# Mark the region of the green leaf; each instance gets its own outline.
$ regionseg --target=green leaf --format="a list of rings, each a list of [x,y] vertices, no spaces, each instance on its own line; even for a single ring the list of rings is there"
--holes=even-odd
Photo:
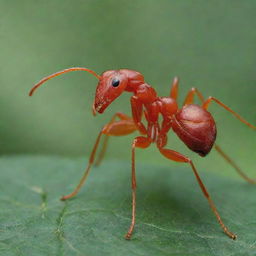
[[[204,172],[201,175],[225,223],[238,237],[236,241],[229,239],[222,231],[202,194],[189,166],[181,165],[157,166],[137,163],[137,211],[136,228],[131,241],[127,241],[123,238],[130,224],[131,209],[130,162],[106,161],[99,167],[93,169],[85,185],[81,191],[74,199],[64,202],[59,201],[60,196],[71,192],[82,174],[86,159],[67,159],[55,157],[1,157],[0,162],[1,175],[0,184],[0,255],[10,256],[23,255],[82,255],[86,256],[103,255],[137,255],[141,256],[170,255],[219,255],[256,255],[256,201],[255,197],[256,187],[246,183],[242,180],[228,179]]]

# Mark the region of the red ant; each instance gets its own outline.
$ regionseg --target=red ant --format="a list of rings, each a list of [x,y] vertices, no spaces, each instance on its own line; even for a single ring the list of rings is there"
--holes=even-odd
[[[167,141],[167,134],[171,128],[186,145],[191,150],[203,157],[207,155],[214,146],[218,153],[247,181],[251,183],[256,183],[256,181],[246,176],[233,160],[228,157],[219,146],[215,144],[216,134],[216,126],[212,115],[206,110],[213,101],[231,113],[239,120],[251,128],[256,129],[256,127],[250,124],[230,108],[214,97],[210,97],[205,100],[201,93],[194,87],[188,93],[181,109],[178,108],[177,100],[179,79],[176,76],[173,81],[169,97],[158,97],[156,92],[150,85],[145,82],[142,74],[136,71],[125,69],[106,71],[100,76],[90,69],[78,67],[73,67],[58,72],[44,78],[32,88],[29,94],[31,97],[36,88],[37,88],[49,79],[71,71],[87,71],[96,77],[99,81],[96,90],[96,94],[92,109],[94,114],[101,113],[119,96],[125,91],[134,93],[130,100],[131,102],[132,118],[120,112],[114,114],[110,122],[103,127],[98,136],[90,156],[89,163],[85,172],[78,185],[72,193],[61,198],[61,200],[66,200],[76,195],[84,183],[94,162],[96,152],[102,135],[106,135],[97,165],[102,160],[107,146],[108,136],[123,136],[137,131],[141,134],[133,140],[132,147],[132,217],[130,227],[126,235],[126,239],[130,239],[135,226],[136,188],[135,161],[135,148],[147,148],[154,142],[161,154],[172,161],[186,163],[190,165],[201,189],[225,234],[231,238],[236,240],[236,235],[228,230],[221,218],[205,186],[202,181],[192,160],[178,152],[165,148]],[[201,100],[202,106],[193,104],[195,94]],[[147,127],[142,123],[143,113],[146,119]],[[162,115],[162,124],[159,123],[159,115]]]

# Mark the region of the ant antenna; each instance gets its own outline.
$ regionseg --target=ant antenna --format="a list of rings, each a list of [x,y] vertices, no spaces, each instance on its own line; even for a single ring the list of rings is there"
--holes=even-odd
[[[102,78],[95,72],[89,69],[80,67],[73,67],[71,68],[65,69],[61,71],[57,72],[46,77],[45,77],[41,80],[30,90],[29,95],[30,96],[32,96],[35,90],[44,83],[48,80],[50,80],[50,79],[65,73],[73,71],[86,71],[90,73],[96,77],[98,79]]]

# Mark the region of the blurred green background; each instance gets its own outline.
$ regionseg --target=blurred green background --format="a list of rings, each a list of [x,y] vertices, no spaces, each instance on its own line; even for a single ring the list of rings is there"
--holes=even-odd
[[[96,136],[100,129],[117,110],[130,114],[129,94],[123,95],[115,101],[103,115],[92,116],[91,111],[97,81],[93,76],[84,72],[76,72],[67,74],[50,81],[38,90],[32,98],[28,97],[29,88],[44,76],[68,67],[77,66],[88,67],[99,73],[109,69],[129,68],[141,71],[148,83],[155,87],[161,96],[168,95],[171,81],[174,76],[180,76],[181,82],[179,99],[181,103],[191,86],[197,86],[205,96],[215,96],[239,113],[252,123],[256,124],[256,14],[256,0],[240,1],[205,1],[201,0],[187,1],[152,0],[115,1],[92,0],[80,1],[14,1],[0,0],[0,60],[1,64],[0,75],[0,155],[27,154],[78,156],[89,155]],[[254,132],[236,120],[224,110],[212,105],[210,109],[216,119],[218,127],[218,143],[244,166],[252,169],[256,156],[255,149],[256,137]],[[170,134],[169,146],[192,157],[203,168],[214,171],[218,160],[218,171],[228,167],[214,152],[205,159],[200,158],[186,148],[174,135]],[[130,147],[133,135],[122,138],[111,138],[107,157],[130,160]],[[171,164],[157,153],[155,147],[139,152],[138,160],[163,164]]]

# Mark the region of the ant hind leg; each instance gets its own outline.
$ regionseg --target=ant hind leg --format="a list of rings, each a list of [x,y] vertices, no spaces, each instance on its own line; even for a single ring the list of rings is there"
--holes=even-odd
[[[215,144],[214,146],[217,152],[232,166],[243,179],[252,184],[256,184],[256,180],[254,179],[252,179],[246,175],[236,163],[225,153],[219,145]]]
[[[208,201],[209,204],[217,219],[225,234],[234,240],[236,239],[236,235],[229,231],[228,229],[223,222],[217,210],[215,205],[210,196],[197,171],[191,159],[190,159],[178,152],[168,149],[163,148],[159,148],[160,153],[167,158],[173,161],[178,162],[186,163],[190,164],[191,167],[193,171],[197,181],[204,195]]]
[[[240,121],[249,127],[253,129],[256,129],[256,126],[253,125],[248,122],[238,114],[226,105],[217,99],[213,97],[210,96],[203,104],[202,106],[206,111],[208,108],[210,103],[214,102],[213,101],[218,104],[218,105],[222,107],[232,114]]]

